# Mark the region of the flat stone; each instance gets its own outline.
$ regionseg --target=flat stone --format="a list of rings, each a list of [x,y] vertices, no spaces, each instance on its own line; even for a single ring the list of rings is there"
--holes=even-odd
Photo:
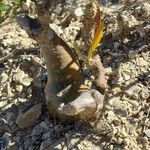
[[[113,107],[116,113],[122,116],[127,116],[128,114],[126,107],[123,105],[118,101],[113,103]]]
[[[41,114],[42,110],[42,104],[40,104],[42,103],[38,104],[32,107],[27,111],[24,113],[19,115],[17,118],[16,122],[21,129],[22,127],[22,129],[30,126],[34,124],[37,120]]]
[[[113,107],[115,114],[119,114],[120,116],[124,116],[124,117],[128,115],[128,113],[127,109],[123,103],[122,103],[120,99],[122,98],[119,97],[116,97],[112,98],[109,102],[109,104]]]
[[[141,91],[141,87],[137,86],[139,85],[135,85],[133,86],[125,91],[125,92],[127,95],[128,96],[137,100],[139,99],[139,92]]]
[[[100,134],[106,134],[112,131],[112,130],[109,124],[106,122],[102,120],[97,123],[99,124],[96,124],[95,129],[95,131],[99,133]]]

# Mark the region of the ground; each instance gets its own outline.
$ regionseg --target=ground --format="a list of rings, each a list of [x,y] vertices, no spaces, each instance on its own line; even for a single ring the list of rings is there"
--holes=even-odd
[[[79,120],[78,121],[68,125],[63,125],[49,117],[45,104],[44,88],[46,83],[46,70],[40,49],[35,41],[31,40],[28,36],[17,24],[14,18],[8,18],[0,27],[0,56],[2,57],[13,51],[18,51],[11,57],[3,62],[0,58],[0,144],[1,148],[6,148],[16,150],[38,149],[42,150],[49,149],[75,149],[90,150],[95,149],[99,150],[104,149],[135,150],[133,149],[142,150],[150,149],[150,86],[150,43],[150,4],[147,0],[123,3],[100,6],[103,13],[103,18],[105,22],[105,32],[103,40],[98,49],[104,65],[107,71],[108,81],[110,88],[105,95],[104,107],[93,128],[89,123]]]

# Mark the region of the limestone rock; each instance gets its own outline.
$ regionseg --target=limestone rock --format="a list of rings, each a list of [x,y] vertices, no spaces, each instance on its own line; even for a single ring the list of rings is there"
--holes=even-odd
[[[133,98],[137,100],[138,100],[139,96],[139,91],[140,93],[141,89],[138,85],[135,85],[133,86],[125,91],[125,92],[127,95],[128,96]]]
[[[60,105],[59,110],[60,111],[65,114],[69,116],[79,115],[82,119],[86,119],[92,117],[97,111],[101,110],[103,106],[104,96],[105,95],[103,95],[98,91],[94,89],[93,89],[86,91],[81,94],[78,98],[71,102],[65,105],[64,104]]]
[[[147,135],[146,136],[150,138],[150,129],[148,129],[143,132]]]
[[[104,135],[111,132],[112,130],[112,129],[108,123],[103,120],[99,122],[95,125],[95,131],[99,133],[99,134],[103,134]]]
[[[25,86],[29,86],[31,84],[32,80],[33,79],[29,77],[28,74],[24,73],[25,72],[19,69],[17,71],[13,76],[13,81],[17,83],[21,84]]]
[[[113,107],[116,113],[122,116],[127,116],[128,112],[126,108],[123,104],[120,104],[122,103],[118,101],[114,102],[116,101],[113,102]]]

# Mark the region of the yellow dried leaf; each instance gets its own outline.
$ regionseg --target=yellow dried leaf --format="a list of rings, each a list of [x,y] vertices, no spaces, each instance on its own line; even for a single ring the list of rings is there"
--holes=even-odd
[[[92,58],[92,56],[94,52],[97,47],[103,36],[104,23],[102,20],[101,23],[98,25],[94,35],[94,39],[93,37],[90,48],[88,51],[88,59]]]

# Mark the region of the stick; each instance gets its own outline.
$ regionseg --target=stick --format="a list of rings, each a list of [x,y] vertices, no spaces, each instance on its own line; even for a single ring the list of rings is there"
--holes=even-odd
[[[4,55],[1,59],[0,57],[0,64],[4,63],[6,61],[11,58],[15,56],[16,53],[24,51],[23,52],[27,51],[30,52],[30,51],[33,52],[31,51],[35,52],[39,49],[37,48],[30,48],[26,49],[16,49],[11,52],[5,56]]]

